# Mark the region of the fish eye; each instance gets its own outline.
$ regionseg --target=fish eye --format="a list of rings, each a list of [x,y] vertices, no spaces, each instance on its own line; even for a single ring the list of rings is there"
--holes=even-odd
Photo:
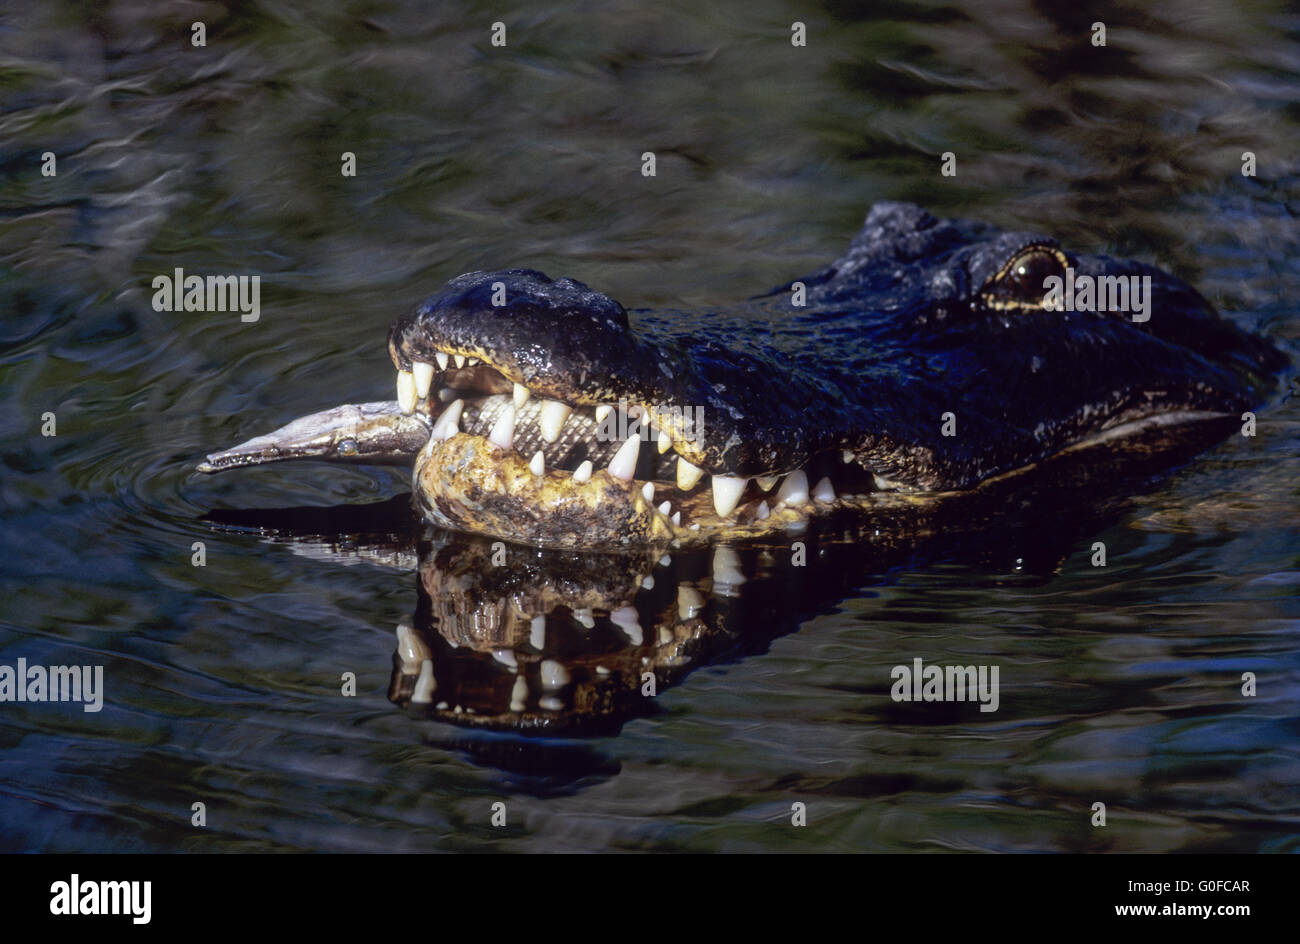
[[[1045,280],[1050,277],[1064,278],[1066,263],[1064,253],[1054,247],[1044,246],[1032,246],[1018,252],[989,282],[981,293],[987,305],[995,309],[1018,308],[1042,308],[1046,291]]]

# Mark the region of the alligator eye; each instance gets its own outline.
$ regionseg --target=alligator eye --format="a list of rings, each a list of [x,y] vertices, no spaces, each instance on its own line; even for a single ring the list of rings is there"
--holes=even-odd
[[[986,304],[994,309],[1019,308],[1042,308],[1047,289],[1044,284],[1046,279],[1053,276],[1064,279],[1067,260],[1063,253],[1054,247],[1034,246],[1020,251],[986,285],[981,294]]]

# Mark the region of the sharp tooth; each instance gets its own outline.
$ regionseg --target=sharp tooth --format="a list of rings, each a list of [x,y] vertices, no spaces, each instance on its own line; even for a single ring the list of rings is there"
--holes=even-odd
[[[513,436],[516,416],[516,412],[513,404],[508,404],[503,410],[497,421],[494,425],[488,437],[491,442],[503,449],[510,449],[513,444]]]
[[[813,492],[813,497],[815,501],[823,503],[830,503],[835,501],[835,494],[829,478],[823,477],[815,486]]]
[[[436,352],[435,357],[438,365],[440,369],[445,371],[448,367],[450,359],[448,354],[441,352]]]
[[[532,459],[529,467],[531,472],[536,476],[541,477],[544,473],[544,456],[542,451],[538,450]]]
[[[676,473],[676,480],[678,488],[683,491],[688,491],[696,485],[703,474],[703,470],[695,466],[680,456],[677,460]]]
[[[546,619],[545,615],[540,615],[530,619],[530,632],[529,641],[531,646],[538,651],[543,651],[545,648],[546,624]]]
[[[416,393],[419,399],[427,398],[433,378],[434,369],[431,364],[415,361],[413,365],[413,375]]]
[[[767,491],[771,489],[778,480],[779,476],[764,476],[760,477],[756,477],[755,480],[762,490]]]
[[[419,666],[423,660],[431,658],[431,653],[428,647],[409,624],[397,624],[396,631],[398,642],[397,650],[404,669],[408,666]]]
[[[672,523],[676,526],[680,526],[681,522],[681,512],[677,511],[672,514],[671,519]]]
[[[769,517],[770,511],[766,501],[761,501],[756,511],[756,516],[757,520],[763,520]]]
[[[543,660],[539,667],[539,680],[544,690],[559,690],[569,683],[570,677],[566,668],[556,660]]]
[[[595,407],[595,416],[597,423],[603,423],[606,417],[612,412],[614,408],[608,405],[600,405]]]
[[[457,354],[453,356],[454,361],[457,368],[463,368],[467,359],[462,355]]]
[[[671,448],[672,442],[671,436],[665,431],[661,429],[658,434],[657,446],[659,454],[664,454]]]
[[[670,515],[671,511],[671,507],[669,501],[665,501],[657,508],[660,514],[666,517]]]
[[[396,387],[397,398],[401,411],[406,414],[412,413],[418,400],[415,383],[412,373],[408,371],[399,371],[397,376]]]
[[[713,501],[715,509],[719,517],[726,517],[732,513],[737,505],[748,481],[745,477],[719,475],[714,475],[712,479]]]
[[[582,483],[589,481],[592,475],[593,469],[592,462],[584,460],[573,473],[573,482]]]
[[[797,470],[786,477],[776,495],[777,504],[797,505],[807,503],[809,498],[807,477],[804,471]]]
[[[457,399],[448,406],[439,417],[431,432],[431,438],[438,440],[445,440],[459,432],[459,423],[464,404],[463,400]]]
[[[432,700],[432,696],[436,689],[436,681],[433,674],[433,667],[431,659],[424,659],[421,663],[420,670],[410,701],[417,704],[429,704]]]
[[[476,366],[480,362],[478,358],[474,357],[468,357],[466,360],[466,366]]]
[[[842,451],[842,461],[846,464],[851,463],[855,457],[853,451],[847,449]]]
[[[647,590],[652,590],[655,584],[654,581],[653,576],[646,576],[641,583],[642,587]]]
[[[574,619],[580,624],[588,629],[594,628],[595,624],[594,616],[590,608],[579,608],[572,611]]]
[[[622,631],[633,645],[640,646],[643,641],[643,632],[639,622],[639,614],[635,607],[627,606],[611,612],[609,617],[612,623]]]
[[[679,620],[684,621],[694,618],[703,608],[706,602],[701,594],[694,588],[684,583],[678,585],[677,598],[677,605]]]
[[[643,498],[648,502],[652,502],[654,495],[654,486],[652,482],[647,482],[643,485],[642,492]]]
[[[516,408],[521,408],[528,400],[530,396],[530,392],[526,386],[518,383],[514,383],[513,390],[513,401]]]
[[[513,712],[523,712],[526,707],[526,700],[528,696],[528,688],[527,683],[523,675],[520,675],[514,684],[511,695],[510,710]]]
[[[610,474],[625,481],[629,481],[633,479],[639,453],[640,439],[634,436],[627,439],[617,452],[608,467]]]
[[[549,443],[553,443],[557,440],[566,420],[572,411],[571,407],[559,401],[548,400],[543,402],[540,413],[539,426],[542,438]]]

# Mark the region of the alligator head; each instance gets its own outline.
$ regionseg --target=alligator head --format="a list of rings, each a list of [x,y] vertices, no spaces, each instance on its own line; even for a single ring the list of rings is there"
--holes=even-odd
[[[461,275],[392,325],[387,346],[398,371],[396,402],[340,407],[208,458],[203,471],[294,457],[413,462],[417,506],[437,526],[552,548],[679,545],[803,528],[810,517],[846,508],[870,514],[888,493],[958,493],[1082,449],[1164,451],[1218,439],[1269,391],[1284,359],[1270,344],[1222,319],[1190,285],[1152,266],[1066,251],[1048,237],[935,218],[913,205],[876,204],[845,255],[821,271],[737,306],[695,312],[633,311],[575,281],[523,269]]]

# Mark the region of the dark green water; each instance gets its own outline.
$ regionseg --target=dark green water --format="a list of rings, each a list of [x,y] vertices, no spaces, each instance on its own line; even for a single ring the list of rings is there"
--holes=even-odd
[[[203,454],[334,403],[391,397],[393,372],[382,342],[388,321],[459,272],[524,265],[582,280],[631,307],[720,305],[810,272],[842,252],[873,200],[912,199],[937,212],[1055,234],[1069,247],[1143,257],[1192,281],[1225,312],[1297,352],[1300,287],[1300,18],[1283,4],[1178,3],[1163,13],[1105,3],[1095,12],[1028,4],[737,4],[610,3],[557,12],[545,5],[330,3],[254,3],[207,21],[208,46],[191,47],[192,5],[47,3],[0,11],[0,534],[0,663],[102,664],[106,706],[0,704],[0,847],[9,850],[873,850],[1295,851],[1300,820],[1300,512],[1297,508],[1300,395],[1262,408],[1258,437],[1224,442],[1044,560],[993,530],[991,553],[878,565],[864,550],[860,580],[799,625],[754,625],[760,650],[698,670],[658,696],[656,711],[601,736],[545,740],[483,735],[419,717],[388,701],[395,627],[416,605],[414,574],[314,555],[307,545],[212,530],[198,519],[211,509],[377,501],[405,488],[403,472],[300,466],[202,480],[191,471]],[[916,659],[1002,666],[1002,707],[995,715],[900,713],[887,696],[890,667]],[[153,311],[151,279],[174,270],[262,275],[261,318]],[[1089,566],[1092,540],[1110,548],[1110,567]],[[508,46],[489,45],[491,22],[505,17]],[[789,826],[791,803],[808,803],[809,826]],[[790,46],[792,20],[808,24],[808,47]],[[494,801],[511,810],[506,829],[488,825]],[[1107,48],[1088,43],[1094,20],[1108,24]],[[357,696],[339,696],[340,673],[356,673]],[[1092,803],[1107,803],[1108,826],[1089,826]],[[657,177],[640,175],[642,152],[658,154]],[[944,151],[956,153],[958,176],[939,176]],[[1242,697],[1241,673],[1257,673],[1258,695]],[[193,541],[207,542],[207,566],[191,566]],[[1257,177],[1241,176],[1242,151],[1257,155]],[[192,803],[207,804],[207,827],[190,825]],[[40,175],[43,152],[57,154],[57,177]],[[338,173],[345,151],[356,154],[357,176]],[[43,413],[56,414],[57,436],[41,436]]]

